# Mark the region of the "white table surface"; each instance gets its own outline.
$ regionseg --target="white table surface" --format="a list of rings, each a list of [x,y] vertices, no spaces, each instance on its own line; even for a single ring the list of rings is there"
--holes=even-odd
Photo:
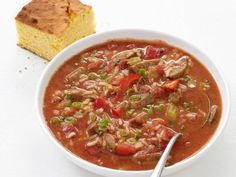
[[[211,151],[195,163],[184,170],[171,176],[174,177],[232,177],[236,176],[236,94],[236,57],[235,53],[236,49],[236,0],[199,0],[195,1],[187,0],[180,0],[176,1],[166,0],[145,0],[141,1],[115,0],[83,0],[93,6],[96,16],[97,32],[105,31],[111,29],[133,27],[151,29],[166,32],[180,37],[194,44],[207,53],[210,58],[223,69],[225,76],[230,88],[232,101],[230,118],[226,129],[212,148]],[[86,171],[78,167],[64,157],[44,133],[39,123],[34,106],[34,101],[36,85],[42,72],[47,65],[46,61],[36,56],[31,53],[16,46],[16,34],[14,21],[14,17],[23,5],[27,3],[27,0],[8,0],[1,3],[0,18],[0,130],[0,177],[83,177],[81,176],[93,177],[97,176]]]

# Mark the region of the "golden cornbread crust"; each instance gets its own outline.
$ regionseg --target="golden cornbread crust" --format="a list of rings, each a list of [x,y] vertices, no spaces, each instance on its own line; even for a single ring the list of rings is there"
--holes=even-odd
[[[78,14],[83,11],[91,7],[87,5],[82,4],[79,0],[32,0],[31,2],[22,8],[22,9],[17,15],[15,19],[21,22],[36,28],[47,33],[57,35],[57,36],[63,33],[65,29],[69,26],[70,22],[70,15],[73,13]]]

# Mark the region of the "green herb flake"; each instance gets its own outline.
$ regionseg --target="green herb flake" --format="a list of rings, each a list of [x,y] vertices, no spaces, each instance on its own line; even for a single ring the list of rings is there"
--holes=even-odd
[[[145,73],[148,72],[144,69],[139,69],[138,72],[139,75],[143,77],[144,77],[148,74]]]
[[[67,94],[64,98],[64,100],[72,101],[73,99],[73,95],[69,94]]]
[[[99,122],[99,127],[102,128],[106,128],[109,122],[109,119],[105,118],[103,119]]]

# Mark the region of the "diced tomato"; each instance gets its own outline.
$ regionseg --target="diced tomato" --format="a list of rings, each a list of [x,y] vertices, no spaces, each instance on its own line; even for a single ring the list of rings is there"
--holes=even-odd
[[[176,132],[169,128],[166,128],[166,134],[169,138],[169,139],[173,137],[174,136]]]
[[[157,48],[150,45],[146,47],[146,49],[144,57],[146,59],[160,58],[164,51],[162,48]]]
[[[161,87],[157,87],[156,92],[156,96],[159,98],[164,98],[168,96],[169,94],[165,89]]]
[[[127,60],[124,60],[119,63],[119,67],[121,70],[124,69],[128,67]]]
[[[97,71],[102,64],[105,63],[101,60],[98,60],[98,61],[88,64],[87,69],[90,71]]]
[[[160,144],[160,148],[163,152],[164,151],[168,144],[168,141],[162,140]]]
[[[136,151],[135,147],[134,146],[122,143],[121,143],[117,145],[116,149],[116,153],[119,155],[133,155]]]
[[[140,77],[140,75],[135,73],[133,73],[124,78],[120,80],[120,93],[123,93],[127,91],[127,89],[129,89],[131,85],[135,83]]]
[[[122,113],[122,110],[119,108],[112,108],[112,110],[111,111],[114,116],[118,118],[121,117]]]
[[[94,105],[94,106],[98,108],[102,108],[106,111],[108,111],[110,107],[109,106],[109,105],[104,98],[97,98],[96,100],[95,98]]]
[[[157,65],[156,69],[159,76],[162,76],[164,73],[164,66],[162,64],[158,64],[160,65]]]
[[[94,155],[98,155],[101,151],[101,146],[97,145],[93,146],[89,146],[91,147],[85,146],[85,148],[88,152],[89,154]]]
[[[172,80],[174,81],[170,81],[166,83],[162,86],[165,90],[170,91],[174,91],[178,88],[180,81],[178,80]]]

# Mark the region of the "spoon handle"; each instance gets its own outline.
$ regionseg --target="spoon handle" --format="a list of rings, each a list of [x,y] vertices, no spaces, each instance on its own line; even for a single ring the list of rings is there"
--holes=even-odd
[[[169,142],[161,157],[152,174],[151,177],[161,177],[162,172],[164,168],[169,154],[175,142],[181,134],[182,133],[178,133],[174,135]]]

